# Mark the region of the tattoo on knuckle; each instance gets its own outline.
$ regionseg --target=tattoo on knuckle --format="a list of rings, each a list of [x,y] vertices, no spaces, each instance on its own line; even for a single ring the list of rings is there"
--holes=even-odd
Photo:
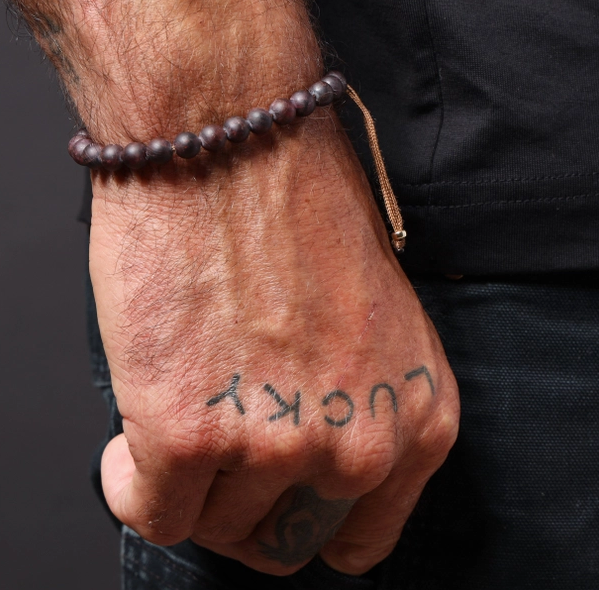
[[[320,403],[320,407],[325,410],[322,414],[323,421],[332,428],[342,428],[348,425],[354,418],[358,409],[355,401],[348,393],[339,389],[335,389],[324,396]],[[300,426],[303,406],[302,397],[302,392],[298,389],[290,403],[270,382],[263,385],[262,390],[270,396],[277,406],[277,410],[266,418],[268,422],[277,422],[288,416],[292,419],[294,426]],[[228,387],[206,401],[206,406],[214,407],[229,399],[240,416],[246,416],[246,410],[239,392],[242,377],[240,373],[234,373]],[[393,413],[397,414],[399,409],[398,398],[394,387],[388,383],[380,382],[372,386],[369,393],[368,406],[372,420],[377,420],[377,402],[385,393]],[[436,395],[435,385],[429,370],[424,365],[405,374],[405,381],[409,382],[424,375],[430,389],[431,397]],[[378,401],[379,406],[383,406],[384,401]]]

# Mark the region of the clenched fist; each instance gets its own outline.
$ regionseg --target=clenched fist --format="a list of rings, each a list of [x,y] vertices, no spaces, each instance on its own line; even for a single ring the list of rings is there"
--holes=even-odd
[[[187,539],[269,574],[291,574],[318,553],[335,569],[355,575],[366,571],[391,552],[427,480],[443,461],[456,436],[458,416],[457,389],[436,334],[393,255],[369,189],[343,134],[334,128],[334,118],[304,126],[303,132],[283,131],[240,155],[231,174],[228,161],[211,158],[203,179],[183,173],[157,187],[96,176],[91,268],[101,327],[125,433],[109,444],[103,459],[103,482],[109,505],[117,517],[152,543],[168,545]]]

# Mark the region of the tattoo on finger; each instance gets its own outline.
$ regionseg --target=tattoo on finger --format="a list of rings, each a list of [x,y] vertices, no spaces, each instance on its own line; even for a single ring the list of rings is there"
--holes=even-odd
[[[300,564],[310,559],[332,538],[339,528],[355,502],[353,499],[324,500],[311,486],[297,487],[290,505],[276,520],[274,534],[276,539],[275,543],[259,542],[261,553],[270,559],[287,566]]]

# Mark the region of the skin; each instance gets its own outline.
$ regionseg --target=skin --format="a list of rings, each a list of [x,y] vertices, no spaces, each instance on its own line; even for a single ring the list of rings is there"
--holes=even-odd
[[[153,543],[168,545],[187,539],[267,573],[287,576],[319,553],[331,567],[349,574],[363,574],[390,553],[427,480],[444,460],[457,435],[459,406],[456,384],[435,331],[396,260],[364,174],[332,109],[326,108],[299,122],[224,151],[133,173],[92,173],[94,193],[90,264],[101,329],[125,433],[111,442],[103,455],[103,486],[115,516]],[[92,137],[102,144],[175,137],[181,130],[196,130],[310,85],[322,75],[322,59],[303,3],[295,0],[177,0],[21,0],[20,7],[43,48],[48,52]]]

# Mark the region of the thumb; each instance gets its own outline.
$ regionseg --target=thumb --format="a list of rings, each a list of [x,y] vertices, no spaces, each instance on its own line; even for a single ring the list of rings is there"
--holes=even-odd
[[[192,533],[201,512],[205,499],[214,477],[213,470],[201,470],[196,466],[176,471],[159,458],[145,463],[146,471],[141,473],[131,453],[127,438],[123,434],[114,438],[107,446],[103,454],[101,469],[103,490],[109,507],[118,520],[134,530],[147,541],[160,545],[173,545],[187,539]]]
[[[102,485],[105,497],[109,507],[114,515],[122,521],[125,512],[126,496],[131,484],[135,470],[135,463],[128,446],[127,440],[124,434],[120,434],[110,441],[104,451],[101,464],[101,473]]]

